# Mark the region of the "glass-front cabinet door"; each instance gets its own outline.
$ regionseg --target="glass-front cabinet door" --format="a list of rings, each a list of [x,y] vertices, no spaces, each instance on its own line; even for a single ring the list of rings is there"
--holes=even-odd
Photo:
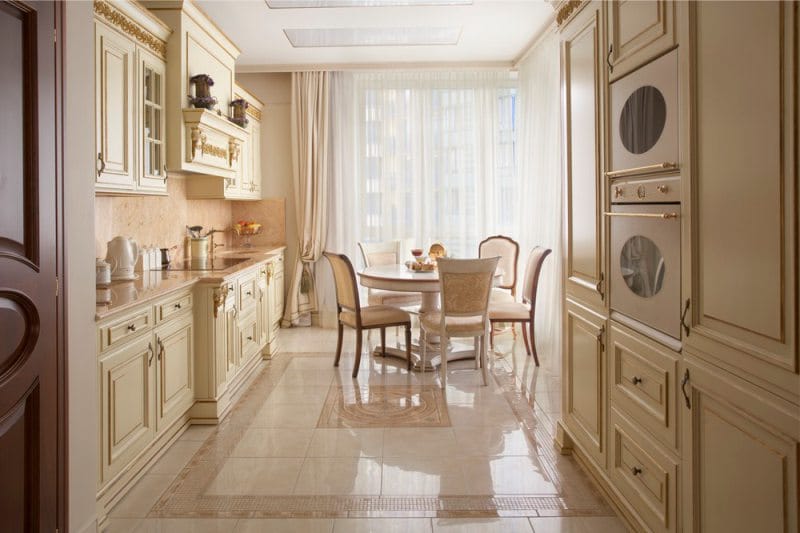
[[[139,57],[139,101],[140,105],[139,146],[141,151],[140,164],[138,175],[138,189],[154,192],[166,192],[166,186],[167,178],[165,164],[165,117],[164,113],[165,93],[165,65],[162,61],[145,51],[140,49],[138,53]]]

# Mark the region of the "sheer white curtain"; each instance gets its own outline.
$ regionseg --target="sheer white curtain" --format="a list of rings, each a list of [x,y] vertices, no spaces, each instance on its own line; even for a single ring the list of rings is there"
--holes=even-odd
[[[537,344],[542,366],[551,371],[560,372],[562,320],[562,191],[559,59],[558,38],[554,31],[541,41],[519,67],[518,140],[518,172],[521,179],[518,194],[519,205],[516,211],[520,215],[519,224],[522,250],[529,251],[532,246],[538,245],[553,249],[553,253],[546,259],[540,279],[537,298],[536,329]]]
[[[516,229],[514,216],[516,180],[514,142],[516,82],[508,72],[484,71],[480,72],[398,72],[334,73],[332,85],[332,157],[334,186],[332,190],[327,242],[329,248],[348,254],[359,267],[358,242],[403,239],[425,248],[435,241],[443,242],[451,255],[458,257],[476,257],[478,242],[490,234],[504,233],[513,235]],[[334,308],[334,293],[321,287],[330,284],[320,280],[321,307]]]

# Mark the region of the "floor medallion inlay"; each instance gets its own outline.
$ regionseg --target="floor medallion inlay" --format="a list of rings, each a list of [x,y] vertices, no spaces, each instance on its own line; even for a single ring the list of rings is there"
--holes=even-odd
[[[439,387],[435,385],[412,386],[402,385],[372,385],[363,387],[349,388],[332,385],[317,424],[317,428],[371,428],[394,427],[450,427],[450,422],[446,402]]]

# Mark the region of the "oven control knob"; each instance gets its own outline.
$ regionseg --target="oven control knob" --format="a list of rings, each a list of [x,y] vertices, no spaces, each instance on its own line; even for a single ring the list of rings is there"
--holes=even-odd
[[[646,196],[646,191],[645,186],[641,185],[637,188],[637,195],[639,199],[644,199]]]
[[[624,189],[620,186],[615,186],[614,192],[614,196],[615,198],[619,198],[623,196],[624,194]]]

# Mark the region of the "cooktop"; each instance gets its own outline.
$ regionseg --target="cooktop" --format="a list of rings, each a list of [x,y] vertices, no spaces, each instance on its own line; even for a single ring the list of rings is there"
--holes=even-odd
[[[247,258],[224,258],[202,259],[194,259],[187,261],[170,263],[168,270],[193,271],[213,271],[224,270],[248,260]]]

